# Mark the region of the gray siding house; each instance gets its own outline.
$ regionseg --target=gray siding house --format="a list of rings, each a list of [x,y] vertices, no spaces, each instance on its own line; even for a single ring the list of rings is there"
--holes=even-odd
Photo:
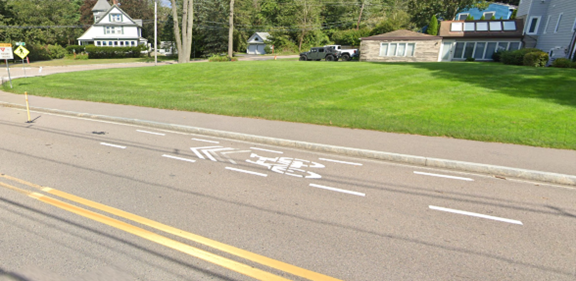
[[[559,58],[573,58],[575,53],[576,27],[576,0],[521,0],[516,17],[525,21],[524,34],[524,43],[525,47],[534,47],[549,53],[551,60]]]

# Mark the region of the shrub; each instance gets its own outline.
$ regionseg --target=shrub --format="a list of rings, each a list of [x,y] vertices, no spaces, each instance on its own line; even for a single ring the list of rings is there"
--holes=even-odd
[[[264,50],[266,54],[270,54],[272,53],[272,49],[271,49],[270,45],[265,45]]]
[[[546,53],[542,51],[536,51],[534,52],[526,53],[523,60],[523,65],[527,66],[536,67],[545,67],[549,59],[549,55]]]
[[[468,59],[467,57],[465,61],[470,62],[474,62],[475,60],[476,59],[472,57],[468,57]]]
[[[81,53],[79,54],[75,54],[77,55],[71,54],[66,54],[65,59],[72,60],[87,60],[89,59],[89,55],[86,53]]]
[[[496,51],[492,56],[493,61],[496,62],[501,62],[501,58],[503,53],[510,52],[508,51]]]
[[[476,19],[471,15],[468,15],[468,17],[464,20],[468,21],[472,21]]]
[[[370,34],[370,29],[366,28],[362,28],[358,30],[354,29],[344,30],[338,30],[333,32],[331,36],[331,40],[336,43],[334,44],[353,46],[360,46],[360,39],[358,38],[369,36]]]
[[[481,20],[485,20],[485,16],[483,14],[480,19]]]
[[[515,9],[512,13],[510,17],[511,21],[513,19],[516,19],[517,11],[517,9]]]
[[[433,15],[428,26],[427,33],[427,34],[434,35],[438,35],[438,31],[439,27],[438,24],[438,20],[436,16],[434,15]]]
[[[30,52],[29,57],[32,61],[44,60],[59,59],[64,57],[67,51],[62,47],[58,45],[44,45],[46,46],[38,45],[30,45],[28,48]]]
[[[75,52],[77,54],[81,53],[85,51],[85,46],[75,45],[70,45],[66,47],[66,50],[68,54],[73,54]]]
[[[553,67],[564,68],[568,68],[573,67],[573,62],[568,59],[564,58],[559,58],[555,60],[554,60],[552,64]]]
[[[539,49],[533,48],[526,48],[524,49],[523,49],[512,51],[501,52],[500,59],[504,64],[513,65],[523,65],[524,63],[524,58],[525,54],[533,52],[543,52]]]
[[[141,51],[145,49],[144,45],[133,47],[97,47],[93,45],[89,45],[85,47],[85,51],[89,54],[90,58],[96,59],[109,58],[137,58],[142,56]]]
[[[237,61],[238,59],[234,57],[231,59],[226,56],[218,55],[213,55],[209,57],[208,61],[211,62],[224,62],[233,61]]]

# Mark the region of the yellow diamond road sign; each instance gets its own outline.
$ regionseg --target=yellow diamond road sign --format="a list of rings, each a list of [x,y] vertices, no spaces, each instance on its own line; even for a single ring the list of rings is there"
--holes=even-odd
[[[14,49],[14,53],[22,59],[23,59],[30,53],[27,49],[22,46],[19,46],[15,51]]]

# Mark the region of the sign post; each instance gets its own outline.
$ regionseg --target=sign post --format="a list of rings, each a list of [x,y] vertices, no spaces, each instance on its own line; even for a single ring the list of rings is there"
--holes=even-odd
[[[26,44],[23,42],[19,42],[16,44],[21,43],[23,43],[13,52],[17,55],[22,59],[22,63],[23,67],[24,75],[26,78],[25,65],[24,60],[29,53],[30,53],[27,49],[22,46]]]
[[[6,63],[6,67],[7,69],[10,86],[12,88],[13,88],[11,78],[9,66],[8,61],[8,59],[13,59],[12,47],[11,43],[0,43],[0,59],[4,59]]]

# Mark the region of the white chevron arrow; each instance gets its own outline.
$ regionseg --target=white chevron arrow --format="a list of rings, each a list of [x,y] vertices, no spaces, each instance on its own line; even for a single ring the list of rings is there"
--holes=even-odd
[[[218,162],[219,161],[225,161],[220,155],[233,164],[238,164],[228,156],[225,154],[245,152],[250,152],[250,150],[238,151],[234,148],[219,146],[207,146],[205,147],[191,147],[192,152],[201,159],[206,159],[206,157],[212,161]]]

